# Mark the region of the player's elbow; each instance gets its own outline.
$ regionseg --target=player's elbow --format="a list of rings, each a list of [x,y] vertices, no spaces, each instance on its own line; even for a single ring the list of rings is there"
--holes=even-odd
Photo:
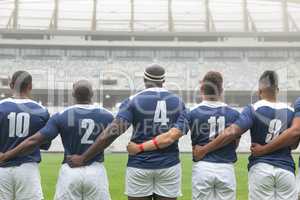
[[[30,137],[26,140],[25,141],[26,145],[27,144],[26,146],[35,147],[43,144],[44,140],[44,136],[43,136],[39,133]]]
[[[296,138],[296,137],[300,137],[300,126],[295,126],[293,127],[292,128],[291,135]]]
[[[234,140],[234,139],[238,139],[240,135],[239,133],[241,132],[240,128],[234,125],[231,126],[226,129],[225,130],[224,135],[226,138]]]

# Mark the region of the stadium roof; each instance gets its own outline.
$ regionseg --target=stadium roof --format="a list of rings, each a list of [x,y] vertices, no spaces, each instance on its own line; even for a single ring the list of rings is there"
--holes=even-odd
[[[165,32],[169,33],[176,32],[243,32],[300,32],[300,0],[191,0],[157,0],[153,1],[141,0],[0,0],[0,29],[17,30],[68,30],[91,31],[116,31],[139,32]]]

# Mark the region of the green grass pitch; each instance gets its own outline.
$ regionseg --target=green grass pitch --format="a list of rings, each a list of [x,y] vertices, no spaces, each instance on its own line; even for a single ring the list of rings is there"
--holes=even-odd
[[[126,166],[127,156],[126,154],[107,154],[105,158],[105,164],[109,178],[110,188],[110,192],[113,200],[125,200],[127,196],[124,196],[124,178]],[[41,172],[43,189],[45,197],[45,200],[52,200],[54,195],[56,182],[62,158],[62,154],[52,154],[48,153],[43,155],[43,161],[40,166]],[[247,182],[247,159],[248,155],[240,154],[238,161],[235,165],[236,166],[237,188],[237,200],[243,200],[247,199],[248,193]],[[191,200],[191,171],[192,167],[191,154],[182,154],[181,156],[183,177],[182,188],[183,196],[179,200]],[[297,156],[295,156],[295,160],[298,161]]]

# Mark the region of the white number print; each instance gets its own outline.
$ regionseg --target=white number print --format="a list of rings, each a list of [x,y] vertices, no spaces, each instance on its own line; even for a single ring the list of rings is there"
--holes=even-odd
[[[21,137],[19,138],[25,137],[29,135],[30,117],[31,116],[27,113],[22,112],[20,113],[11,112],[7,117],[9,121],[9,137]]]
[[[82,138],[81,139],[81,144],[91,144],[95,141],[92,140],[89,140],[89,138],[93,133],[95,127],[95,123],[94,120],[90,119],[83,119],[81,122],[81,128],[87,129],[86,130]]]
[[[282,125],[282,124],[281,120],[277,119],[272,119],[274,120],[271,120],[269,125],[268,132],[269,132],[266,136],[265,142],[268,143],[278,136],[280,132]]]
[[[216,118],[218,117],[210,117],[208,121],[208,122],[210,125],[210,129],[209,140],[211,140],[215,139],[217,135],[225,129],[225,117],[223,116],[219,116],[221,117]],[[218,126],[218,130],[217,128]]]
[[[154,117],[154,122],[157,123],[162,123],[160,124],[166,126],[169,121],[169,118],[167,118],[167,112],[166,101],[158,101],[157,104]]]

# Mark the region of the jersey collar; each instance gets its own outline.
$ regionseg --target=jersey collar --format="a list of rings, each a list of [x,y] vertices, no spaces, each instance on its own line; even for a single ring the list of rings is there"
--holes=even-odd
[[[213,108],[223,107],[227,106],[227,104],[223,102],[219,101],[209,101],[205,100],[201,102],[200,105],[201,106],[205,106]]]

